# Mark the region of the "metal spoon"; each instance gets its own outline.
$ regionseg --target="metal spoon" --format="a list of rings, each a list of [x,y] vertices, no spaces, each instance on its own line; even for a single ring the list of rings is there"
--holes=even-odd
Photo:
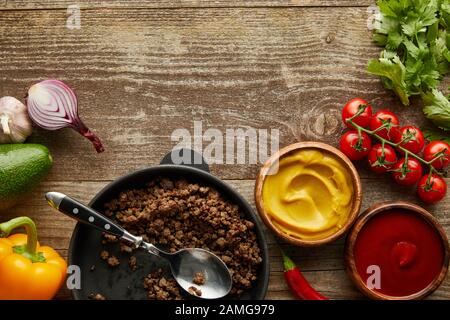
[[[75,219],[80,222],[86,224],[130,242],[137,248],[143,248],[152,254],[165,259],[169,262],[173,277],[184,290],[194,296],[205,299],[217,299],[225,296],[230,292],[232,285],[232,280],[230,272],[224,262],[214,254],[206,250],[197,248],[183,249],[173,253],[166,252],[149,243],[143,241],[142,237],[134,236],[117,224],[96,211],[69,197],[59,192],[48,192],[45,196],[49,205],[70,217]],[[200,271],[204,276],[206,282],[202,285],[198,285],[193,282],[194,277]],[[201,290],[201,296],[198,292],[197,289]]]

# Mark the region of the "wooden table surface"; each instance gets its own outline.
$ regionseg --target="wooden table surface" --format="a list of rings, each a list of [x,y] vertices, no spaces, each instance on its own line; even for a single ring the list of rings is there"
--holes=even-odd
[[[9,95],[23,99],[30,85],[45,78],[56,78],[68,82],[79,94],[81,118],[104,140],[107,152],[96,154],[89,143],[72,131],[47,132],[36,130],[30,141],[47,145],[54,156],[54,167],[45,182],[20,205],[2,216],[2,220],[18,215],[30,215],[37,222],[41,242],[56,248],[65,255],[75,222],[51,210],[42,198],[45,191],[56,190],[67,193],[87,202],[107,183],[128,172],[144,166],[155,165],[176,143],[170,140],[174,129],[185,128],[192,132],[194,120],[203,121],[204,128],[233,128],[280,129],[281,147],[300,140],[317,140],[336,145],[342,130],[339,110],[345,102],[355,96],[364,97],[378,107],[388,107],[399,113],[403,123],[424,125],[425,121],[418,104],[403,108],[396,97],[382,87],[379,80],[364,71],[368,60],[377,56],[380,50],[371,41],[371,34],[367,26],[369,0],[159,0],[77,1],[81,8],[81,30],[66,28],[67,6],[76,1],[66,0],[49,1],[0,0],[0,96]],[[363,296],[353,287],[344,270],[343,239],[335,243],[314,249],[285,246],[315,288],[334,299],[359,299]],[[413,192],[395,186],[388,178],[370,173],[362,164],[360,170],[364,191],[363,209],[383,200],[406,200],[419,203]],[[233,185],[253,204],[254,179],[258,170],[258,165],[211,165],[212,173]],[[268,231],[271,271],[268,299],[292,299],[283,280],[279,249]],[[449,197],[429,208],[449,232],[450,220],[448,213],[450,202]],[[445,281],[431,299],[450,299],[450,276]],[[63,289],[58,298],[69,298],[69,292]]]

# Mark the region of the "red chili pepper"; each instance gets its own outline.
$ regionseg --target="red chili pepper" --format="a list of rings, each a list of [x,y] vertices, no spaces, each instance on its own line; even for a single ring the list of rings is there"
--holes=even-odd
[[[285,279],[293,294],[298,298],[302,300],[328,300],[328,298],[324,297],[313,288],[311,286],[294,263],[288,256],[283,253],[284,273]]]

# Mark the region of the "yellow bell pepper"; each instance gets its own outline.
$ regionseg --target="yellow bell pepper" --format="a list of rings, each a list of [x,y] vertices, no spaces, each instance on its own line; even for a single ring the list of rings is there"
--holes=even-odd
[[[29,217],[19,217],[4,223],[0,224],[0,235],[5,237],[0,239],[0,300],[48,300],[53,298],[63,284],[66,277],[67,267],[66,261],[53,249],[47,246],[40,246],[37,240],[37,231],[34,223]],[[26,234],[17,234],[9,235],[13,230],[23,226],[26,230]]]

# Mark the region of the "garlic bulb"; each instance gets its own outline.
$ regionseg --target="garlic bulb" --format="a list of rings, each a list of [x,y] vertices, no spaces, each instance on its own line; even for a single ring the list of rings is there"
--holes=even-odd
[[[21,143],[25,141],[27,137],[31,135],[32,131],[32,123],[28,115],[27,109],[25,105],[14,97],[7,97],[9,96],[0,98],[0,144],[11,143]]]

